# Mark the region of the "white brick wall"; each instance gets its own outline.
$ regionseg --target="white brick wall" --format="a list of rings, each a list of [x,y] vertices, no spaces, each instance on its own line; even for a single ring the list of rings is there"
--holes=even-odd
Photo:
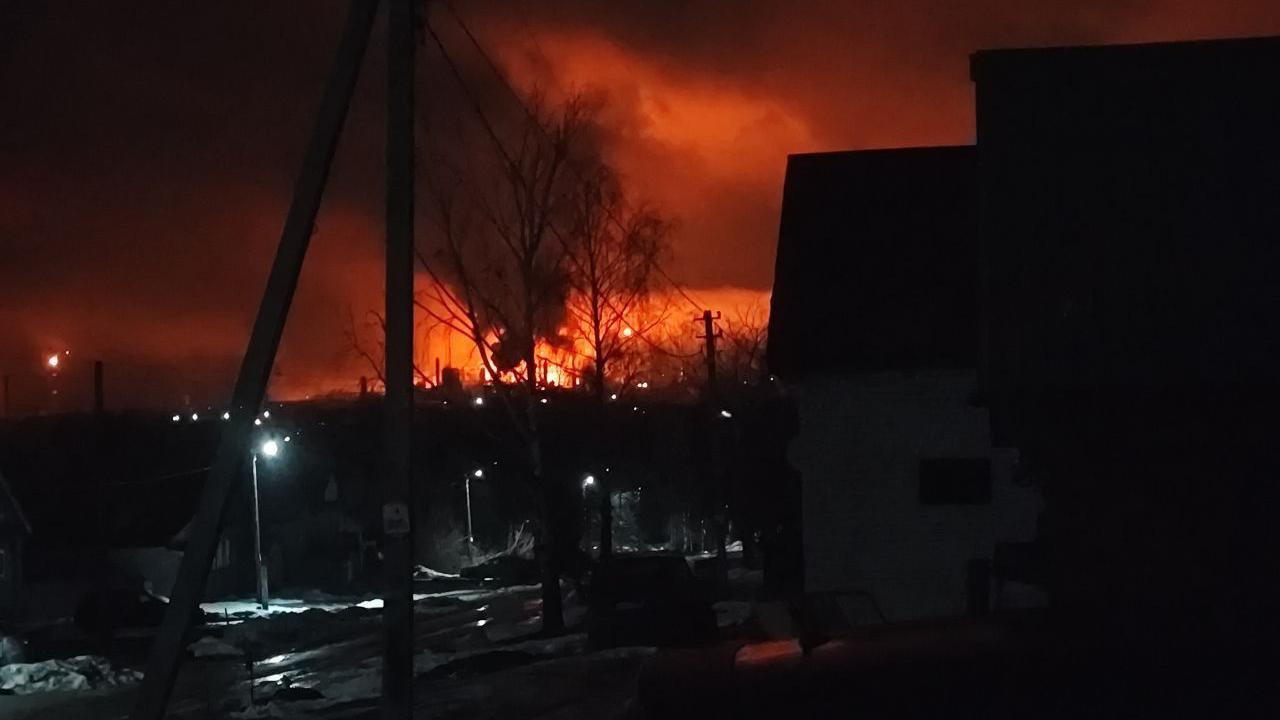
[[[806,589],[810,592],[862,590],[872,593],[890,621],[960,615],[966,610],[965,565],[972,558],[990,558],[996,540],[1028,540],[1034,534],[1036,496],[1010,483],[1013,452],[991,448],[986,410],[968,405],[975,382],[974,372],[934,372],[907,375],[899,373],[810,379],[794,387],[800,410],[800,434],[790,449],[792,463],[802,474]],[[993,470],[992,504],[977,506],[921,506],[918,501],[918,467],[920,459],[932,457],[991,457]],[[873,619],[869,610],[859,613],[858,621]]]

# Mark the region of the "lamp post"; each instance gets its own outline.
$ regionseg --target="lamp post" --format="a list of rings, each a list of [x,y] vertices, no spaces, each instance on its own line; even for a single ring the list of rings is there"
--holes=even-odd
[[[252,484],[254,535],[254,550],[256,577],[257,599],[264,610],[268,608],[268,584],[267,569],[263,562],[261,543],[261,533],[260,510],[258,482],[258,462],[259,452],[268,457],[276,457],[280,451],[280,445],[274,440],[267,440],[261,444],[260,448],[252,453]]]
[[[465,484],[466,524],[467,536],[467,543],[468,561],[474,565],[473,548],[473,539],[472,510],[470,488],[470,482],[473,477],[478,479],[483,478],[484,474],[482,469],[477,469],[465,477]]]

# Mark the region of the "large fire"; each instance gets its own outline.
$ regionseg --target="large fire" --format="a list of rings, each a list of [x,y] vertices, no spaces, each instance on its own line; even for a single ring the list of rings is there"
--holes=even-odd
[[[616,337],[619,354],[606,368],[606,377],[611,385],[626,383],[646,387],[678,382],[689,367],[702,364],[702,323],[700,314],[689,300],[673,290],[654,293],[647,310],[627,317]],[[495,379],[471,338],[419,309],[415,347],[416,384],[427,388],[437,383],[446,368],[456,369],[464,385],[475,386],[492,383]],[[379,329],[371,323],[361,339],[369,358],[355,352],[329,375],[298,377],[283,374],[272,385],[272,397],[281,400],[301,400],[331,394],[345,394],[357,392],[362,376],[373,390],[378,391]],[[589,381],[596,360],[585,329],[564,325],[557,329],[556,337],[538,339],[536,346],[538,384],[546,387],[575,388]],[[720,314],[719,327],[733,337],[740,332],[761,332],[767,321],[769,292],[738,288],[718,288],[693,291],[693,301]],[[498,379],[505,383],[519,380],[524,375],[522,366],[513,372],[500,372]]]

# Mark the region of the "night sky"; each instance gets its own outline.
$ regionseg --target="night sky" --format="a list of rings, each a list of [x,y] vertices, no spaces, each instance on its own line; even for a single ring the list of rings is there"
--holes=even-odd
[[[41,352],[71,347],[74,357],[106,359],[112,404],[157,407],[224,398],[258,300],[345,8],[344,2],[85,2],[6,0],[0,6],[0,365],[19,384],[35,385]],[[553,95],[575,88],[604,91],[606,151],[640,196],[656,202],[679,221],[671,272],[713,304],[721,287],[765,292],[770,284],[784,161],[790,152],[972,142],[974,122],[967,55],[980,48],[1280,34],[1280,4],[1258,0],[1236,2],[1103,0],[1046,3],[1021,0],[812,2],[742,0],[604,3],[587,0],[454,0],[460,13],[522,90],[538,86]],[[380,306],[381,179],[384,47],[380,28],[370,51],[277,366],[276,394],[291,395],[353,382],[360,368],[343,334],[348,315]],[[433,46],[420,49],[425,115],[466,113],[442,70]],[[456,31],[446,34],[468,72],[484,73],[478,57]],[[501,91],[477,79],[499,109]],[[432,14],[442,29],[453,25],[439,7]]]

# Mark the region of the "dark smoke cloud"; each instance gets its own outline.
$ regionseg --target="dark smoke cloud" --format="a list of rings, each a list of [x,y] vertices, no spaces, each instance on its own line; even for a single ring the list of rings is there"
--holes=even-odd
[[[172,405],[188,394],[198,403],[224,397],[258,299],[345,8],[341,0],[87,3],[68,0],[10,0],[0,11],[0,370],[39,379],[39,353],[64,346],[106,361],[122,404]],[[674,274],[695,286],[769,287],[782,172],[788,151],[971,142],[974,123],[967,57],[975,48],[1280,34],[1280,5],[1254,0],[1231,2],[1108,0],[1033,2],[1015,0],[814,2],[682,0],[602,3],[591,0],[455,0],[455,5],[522,89],[604,88],[609,98],[604,139],[606,150],[640,193],[679,217]],[[349,307],[359,316],[379,304],[380,274],[383,43],[375,36],[286,337],[275,388],[290,392],[353,381],[361,370],[342,337]],[[438,134],[469,111],[429,46],[423,49],[423,99]],[[463,68],[496,117],[516,111],[457,30],[445,34]],[[447,31],[450,16],[437,2],[432,17]]]

